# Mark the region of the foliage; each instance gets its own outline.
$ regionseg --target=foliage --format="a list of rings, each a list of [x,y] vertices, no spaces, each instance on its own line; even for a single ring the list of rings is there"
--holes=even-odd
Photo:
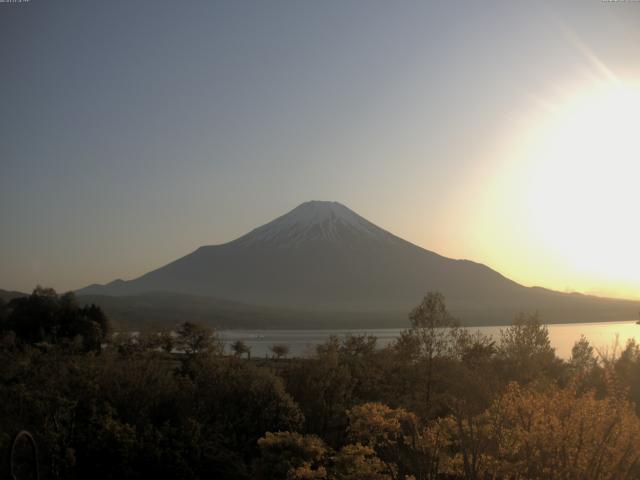
[[[511,379],[524,383],[547,377],[552,378],[556,376],[558,363],[554,350],[551,346],[547,328],[541,322],[537,314],[530,315],[520,314],[515,319],[513,325],[501,331],[501,336],[498,353],[503,362],[504,368],[509,370]]]
[[[579,478],[599,479],[610,478],[627,478],[638,474],[637,464],[640,459],[640,422],[628,400],[616,398],[596,399],[592,393],[579,395],[573,387],[562,389],[551,386],[547,391],[539,392],[524,388],[514,383],[506,391],[483,416],[482,423],[489,446],[479,460],[478,470],[486,476],[496,476],[500,478],[528,478],[532,479]]]
[[[233,354],[239,357],[240,357],[245,354],[246,354],[249,359],[250,357],[251,347],[246,344],[243,340],[238,339],[231,344],[231,350],[235,353]]]
[[[275,344],[270,347],[270,351],[273,353],[277,360],[288,355],[290,350],[288,345],[284,344]]]
[[[197,396],[192,399],[195,415],[207,433],[219,437],[226,446],[248,460],[256,452],[258,439],[267,431],[278,431],[297,430],[301,428],[304,418],[298,407],[285,389],[282,380],[270,371],[235,358],[215,358],[210,356],[201,358],[195,363],[191,364],[187,374],[193,383]]]
[[[594,348],[589,343],[587,339],[582,335],[581,338],[576,342],[572,348],[572,353],[569,362],[572,369],[576,372],[584,374],[587,374],[597,367],[597,360],[594,353]]]
[[[107,339],[110,332],[110,322],[100,308],[95,305],[80,306],[72,292],[59,295],[52,289],[36,287],[30,296],[11,299],[8,305],[0,307],[0,330],[3,334],[3,343],[7,343],[7,339],[13,335],[17,344],[30,345],[41,343],[64,346],[71,349],[81,349],[85,351],[100,351],[102,345]]]
[[[384,462],[377,457],[373,448],[365,446],[359,443],[345,445],[332,459],[332,467],[330,473],[330,478],[337,480],[391,480],[392,476],[387,473],[388,469]]]
[[[409,316],[411,324],[410,333],[417,339],[423,355],[428,358],[433,358],[445,354],[451,347],[451,338],[452,330],[458,326],[458,322],[451,315],[447,310],[444,297],[438,293],[428,293],[417,307],[413,309]]]
[[[288,390],[301,407],[306,419],[305,431],[327,438],[343,431],[346,423],[345,411],[348,406],[353,390],[353,383],[348,366],[341,361],[338,341],[335,337],[325,345],[318,348],[317,357],[292,364],[282,373]]]
[[[325,456],[327,452],[327,447],[321,439],[314,435],[303,435],[293,432],[281,432],[273,433],[269,432],[258,440],[260,452],[260,457],[255,470],[258,479],[282,479],[291,480],[314,479],[327,479],[326,469],[323,465]]]
[[[425,402],[429,405],[432,400],[433,380],[436,359],[451,352],[458,322],[451,316],[446,307],[444,298],[441,294],[430,292],[425,296],[420,304],[410,313],[409,317],[411,324],[410,334],[415,338],[421,354],[426,362],[425,374],[426,379]]]
[[[425,426],[416,415],[403,409],[393,409],[385,405],[377,403],[368,403],[353,408],[348,412],[349,420],[349,439],[370,447],[386,466],[385,473],[394,478],[404,478],[409,475],[413,475],[418,479],[428,479],[437,478],[442,466],[444,458],[442,451],[446,444],[446,439],[437,421]]]
[[[216,336],[214,330],[205,326],[188,322],[184,322],[177,329],[177,337],[171,346],[174,346],[186,354],[191,356],[202,353],[218,354],[222,354],[223,349],[223,345],[220,339]],[[165,350],[169,347],[170,339],[167,338],[167,334],[165,333],[158,338],[160,346]]]
[[[17,354],[5,353],[0,363],[0,395],[9,401],[0,403],[0,432],[13,432],[26,428],[36,436],[49,478],[173,478],[178,479],[213,478],[248,479],[251,460],[257,453],[257,440],[269,430],[298,430],[303,422],[300,411],[284,390],[281,380],[271,372],[246,363],[217,357],[200,355],[190,365],[191,370],[184,370],[157,351],[124,356],[114,349],[97,356],[63,354],[33,350]],[[8,447],[9,437],[0,437],[0,448]]]
[[[379,349],[376,338],[367,334],[331,338],[306,358],[285,358],[287,349],[272,347],[275,359],[251,359],[242,342],[227,356],[215,331],[186,321],[173,332],[107,335],[110,323],[98,308],[78,306],[72,294],[58,295],[47,289],[36,289],[32,296],[0,306],[0,449],[7,450],[12,433],[26,428],[33,433],[40,448],[44,479],[81,478],[264,479],[382,480],[471,479],[571,479],[640,478],[640,422],[635,409],[640,403],[640,346],[633,340],[616,353],[597,357],[586,339],[578,339],[568,362],[558,359],[549,343],[548,332],[536,315],[520,315],[498,340],[457,327],[439,294],[429,294],[411,314],[412,326],[388,346]]]

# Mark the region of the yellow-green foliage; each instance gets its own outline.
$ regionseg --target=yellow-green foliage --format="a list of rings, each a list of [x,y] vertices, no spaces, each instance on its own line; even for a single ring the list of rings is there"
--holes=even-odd
[[[265,436],[257,441],[261,456],[256,468],[256,474],[258,478],[265,479],[301,480],[326,479],[327,475],[326,469],[322,464],[327,451],[326,445],[321,439],[313,435],[303,435],[293,432],[279,432],[275,433],[267,432]]]
[[[211,329],[184,322],[178,334],[119,335],[104,348],[78,348],[75,341],[60,340],[59,330],[28,329],[35,310],[63,325],[76,309],[68,296],[61,300],[43,290],[27,302],[10,304],[28,323],[18,336],[6,327],[17,323],[0,323],[0,448],[6,451],[16,430],[29,429],[39,444],[43,478],[136,478],[259,480],[583,480],[640,478],[640,422],[636,410],[640,400],[640,346],[632,341],[622,351],[598,358],[586,339],[579,339],[568,362],[557,358],[549,342],[548,333],[536,316],[522,316],[496,340],[456,328],[447,314],[442,297],[430,295],[412,315],[414,326],[386,348],[377,348],[374,336],[333,337],[308,358],[250,359],[248,355],[225,356],[219,339]],[[9,475],[0,467],[0,479]]]
[[[539,391],[512,383],[502,395],[483,413],[470,417],[451,415],[440,422],[451,440],[450,473],[459,478],[587,479],[600,479],[637,478],[637,464],[640,459],[640,422],[631,403],[623,398],[609,397],[598,400],[593,393],[579,394],[574,384],[564,389],[555,386]]]

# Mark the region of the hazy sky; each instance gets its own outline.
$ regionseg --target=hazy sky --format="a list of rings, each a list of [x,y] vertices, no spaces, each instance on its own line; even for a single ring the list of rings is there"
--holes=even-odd
[[[539,2],[317,1],[30,1],[26,3],[0,3],[0,213],[0,288],[29,290],[38,283],[64,290],[120,278],[132,278],[207,244],[224,243],[310,199],[338,200],[375,223],[415,243],[448,256],[477,260],[524,284],[640,298],[640,230],[638,217],[640,168],[638,82],[640,78],[640,2],[564,1]]]

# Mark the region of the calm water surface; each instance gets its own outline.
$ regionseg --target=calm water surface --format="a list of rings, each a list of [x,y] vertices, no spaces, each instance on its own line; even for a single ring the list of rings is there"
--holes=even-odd
[[[350,334],[360,335],[364,334],[375,335],[378,339],[378,346],[383,347],[397,338],[403,329],[388,329],[319,330],[227,330],[219,332],[226,343],[241,339],[251,347],[252,356],[261,356],[270,355],[269,347],[275,344],[287,344],[291,350],[289,356],[302,356],[312,353],[315,346],[324,342],[332,335],[344,336]],[[592,323],[568,324],[552,324],[548,325],[551,344],[556,350],[556,354],[562,358],[569,358],[573,344],[583,335],[590,341],[591,345],[600,350],[611,351],[617,339],[618,344],[623,348],[629,338],[640,337],[640,326],[634,320],[623,322]],[[506,326],[489,326],[485,327],[469,327],[474,332],[478,330],[499,340],[501,331]]]

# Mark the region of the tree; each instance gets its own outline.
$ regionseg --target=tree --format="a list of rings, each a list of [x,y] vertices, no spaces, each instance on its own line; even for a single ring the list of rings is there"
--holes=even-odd
[[[341,435],[346,421],[345,410],[350,407],[353,399],[353,390],[355,386],[348,366],[341,357],[339,350],[339,340],[334,338],[317,347],[317,357],[300,362],[295,362],[288,366],[282,373],[289,391],[302,409],[306,419],[306,432],[317,434],[330,441],[328,437],[336,433]]]
[[[426,361],[426,387],[425,400],[428,406],[431,402],[431,398],[434,368],[434,360],[438,357],[451,352],[452,346],[453,332],[457,329],[458,323],[450,314],[446,308],[444,297],[439,293],[429,292],[418,306],[412,310],[409,316],[411,323],[410,334],[414,336],[419,346],[421,355]]]
[[[382,355],[378,355],[377,344],[377,337],[370,335],[361,335],[347,334],[342,340],[338,350],[338,356],[340,363],[346,367],[352,382],[349,406],[358,403],[363,403],[369,401],[376,401],[380,399],[379,386],[384,367],[381,363],[385,361]]]
[[[523,383],[527,383],[539,378],[546,377],[551,378],[558,373],[558,369],[561,362],[555,357],[555,351],[551,346],[547,327],[541,322],[537,313],[528,315],[522,314],[518,315],[511,326],[505,330],[501,330],[501,338],[498,350],[498,354],[511,378]]]
[[[586,478],[594,480],[616,478],[638,478],[638,463],[640,459],[640,422],[631,403],[623,399],[610,396],[604,399],[597,399],[593,393],[579,394],[574,387],[563,389],[553,386],[543,391],[537,391],[512,383],[504,394],[487,411],[482,422],[483,435],[487,438],[483,455],[479,459],[478,470],[483,474],[478,478],[524,478],[538,480],[552,478],[573,479]]]
[[[386,467],[383,473],[390,475],[395,480],[405,479],[408,475],[414,475],[417,480],[435,479],[446,465],[446,457],[443,453],[446,446],[446,438],[437,422],[424,426],[415,414],[401,408],[394,409],[382,404],[373,402],[354,407],[347,412],[349,420],[348,435],[350,440],[371,448]]]
[[[288,345],[282,344],[275,344],[270,347],[271,352],[275,355],[275,356],[278,361],[281,357],[286,357],[289,353],[290,350]]]
[[[176,334],[175,345],[189,356],[193,356],[197,354],[205,353],[217,355],[222,354],[223,346],[221,341],[215,333],[213,329],[205,326],[189,322],[185,322],[179,326]]]
[[[491,361],[497,352],[497,348],[496,343],[492,337],[481,333],[479,330],[472,334],[468,329],[461,329],[456,331],[455,336],[455,355],[464,365],[475,368],[483,368]]]
[[[239,340],[237,340],[231,344],[231,348],[233,351],[235,356],[240,357],[245,354],[247,354],[247,355],[250,360],[250,357],[251,347],[246,344],[243,340],[237,339]]]
[[[59,299],[54,289],[37,286],[30,296],[15,298],[9,302],[9,316],[7,324],[8,328],[14,331],[18,340],[23,343],[32,344],[43,342],[57,343],[57,332],[59,325],[58,317],[59,309]]]
[[[597,366],[597,360],[594,354],[594,349],[583,334],[578,341],[577,340],[572,348],[572,353],[569,362],[570,365],[575,372],[583,374],[588,374],[591,370]]]
[[[176,345],[176,339],[171,331],[162,331],[158,333],[158,339],[157,337],[158,344],[162,351],[166,353],[172,353]]]
[[[4,331],[6,328],[6,323],[8,315],[7,306],[6,301],[5,303],[4,299],[0,298],[0,332]]]
[[[339,349],[342,354],[348,357],[355,358],[365,358],[374,354],[376,350],[377,338],[371,335],[361,335],[347,334],[343,339]]]
[[[626,396],[632,400],[636,405],[637,412],[640,414],[640,344],[634,339],[629,339],[625,347],[616,359],[615,354],[603,359],[606,388],[610,395],[618,393]]]
[[[456,337],[456,356],[459,360],[451,365],[444,383],[444,402],[450,415],[440,423],[445,428],[449,437],[455,438],[455,452],[452,467],[466,479],[475,480],[483,478],[479,469],[479,465],[487,447],[487,440],[482,431],[484,419],[481,415],[493,402],[497,393],[504,387],[498,373],[495,360],[496,348],[495,343],[491,338],[478,332],[474,334],[466,330],[460,330]]]
[[[25,344],[47,343],[57,345],[65,345],[72,348],[80,348],[86,351],[100,351],[102,343],[107,341],[111,329],[109,320],[100,307],[93,305],[80,306],[74,294],[69,292],[59,296],[53,289],[38,286],[30,296],[12,299],[8,306],[9,314],[4,324],[6,328],[15,332],[18,341]]]
[[[365,446],[360,443],[346,445],[336,454],[332,458],[332,465],[329,476],[330,480],[391,480],[392,476],[386,472],[388,471],[387,466],[375,455],[375,451],[372,447]]]
[[[282,479],[280,480],[327,479],[327,471],[323,465],[328,449],[322,440],[314,435],[303,435],[293,432],[267,432],[265,436],[257,440],[260,451],[260,456],[255,466],[256,478],[263,480]]]
[[[16,339],[16,335],[14,331],[10,329],[8,322],[8,315],[9,317],[8,307],[7,303],[0,297],[0,351],[5,350],[9,350],[15,347]]]
[[[208,434],[219,439],[225,447],[247,460],[253,457],[257,452],[257,441],[268,431],[296,431],[301,427],[304,420],[299,408],[285,389],[282,380],[269,370],[257,367],[254,363],[226,357],[199,356],[195,358],[189,376],[197,393],[193,398],[194,414]]]

